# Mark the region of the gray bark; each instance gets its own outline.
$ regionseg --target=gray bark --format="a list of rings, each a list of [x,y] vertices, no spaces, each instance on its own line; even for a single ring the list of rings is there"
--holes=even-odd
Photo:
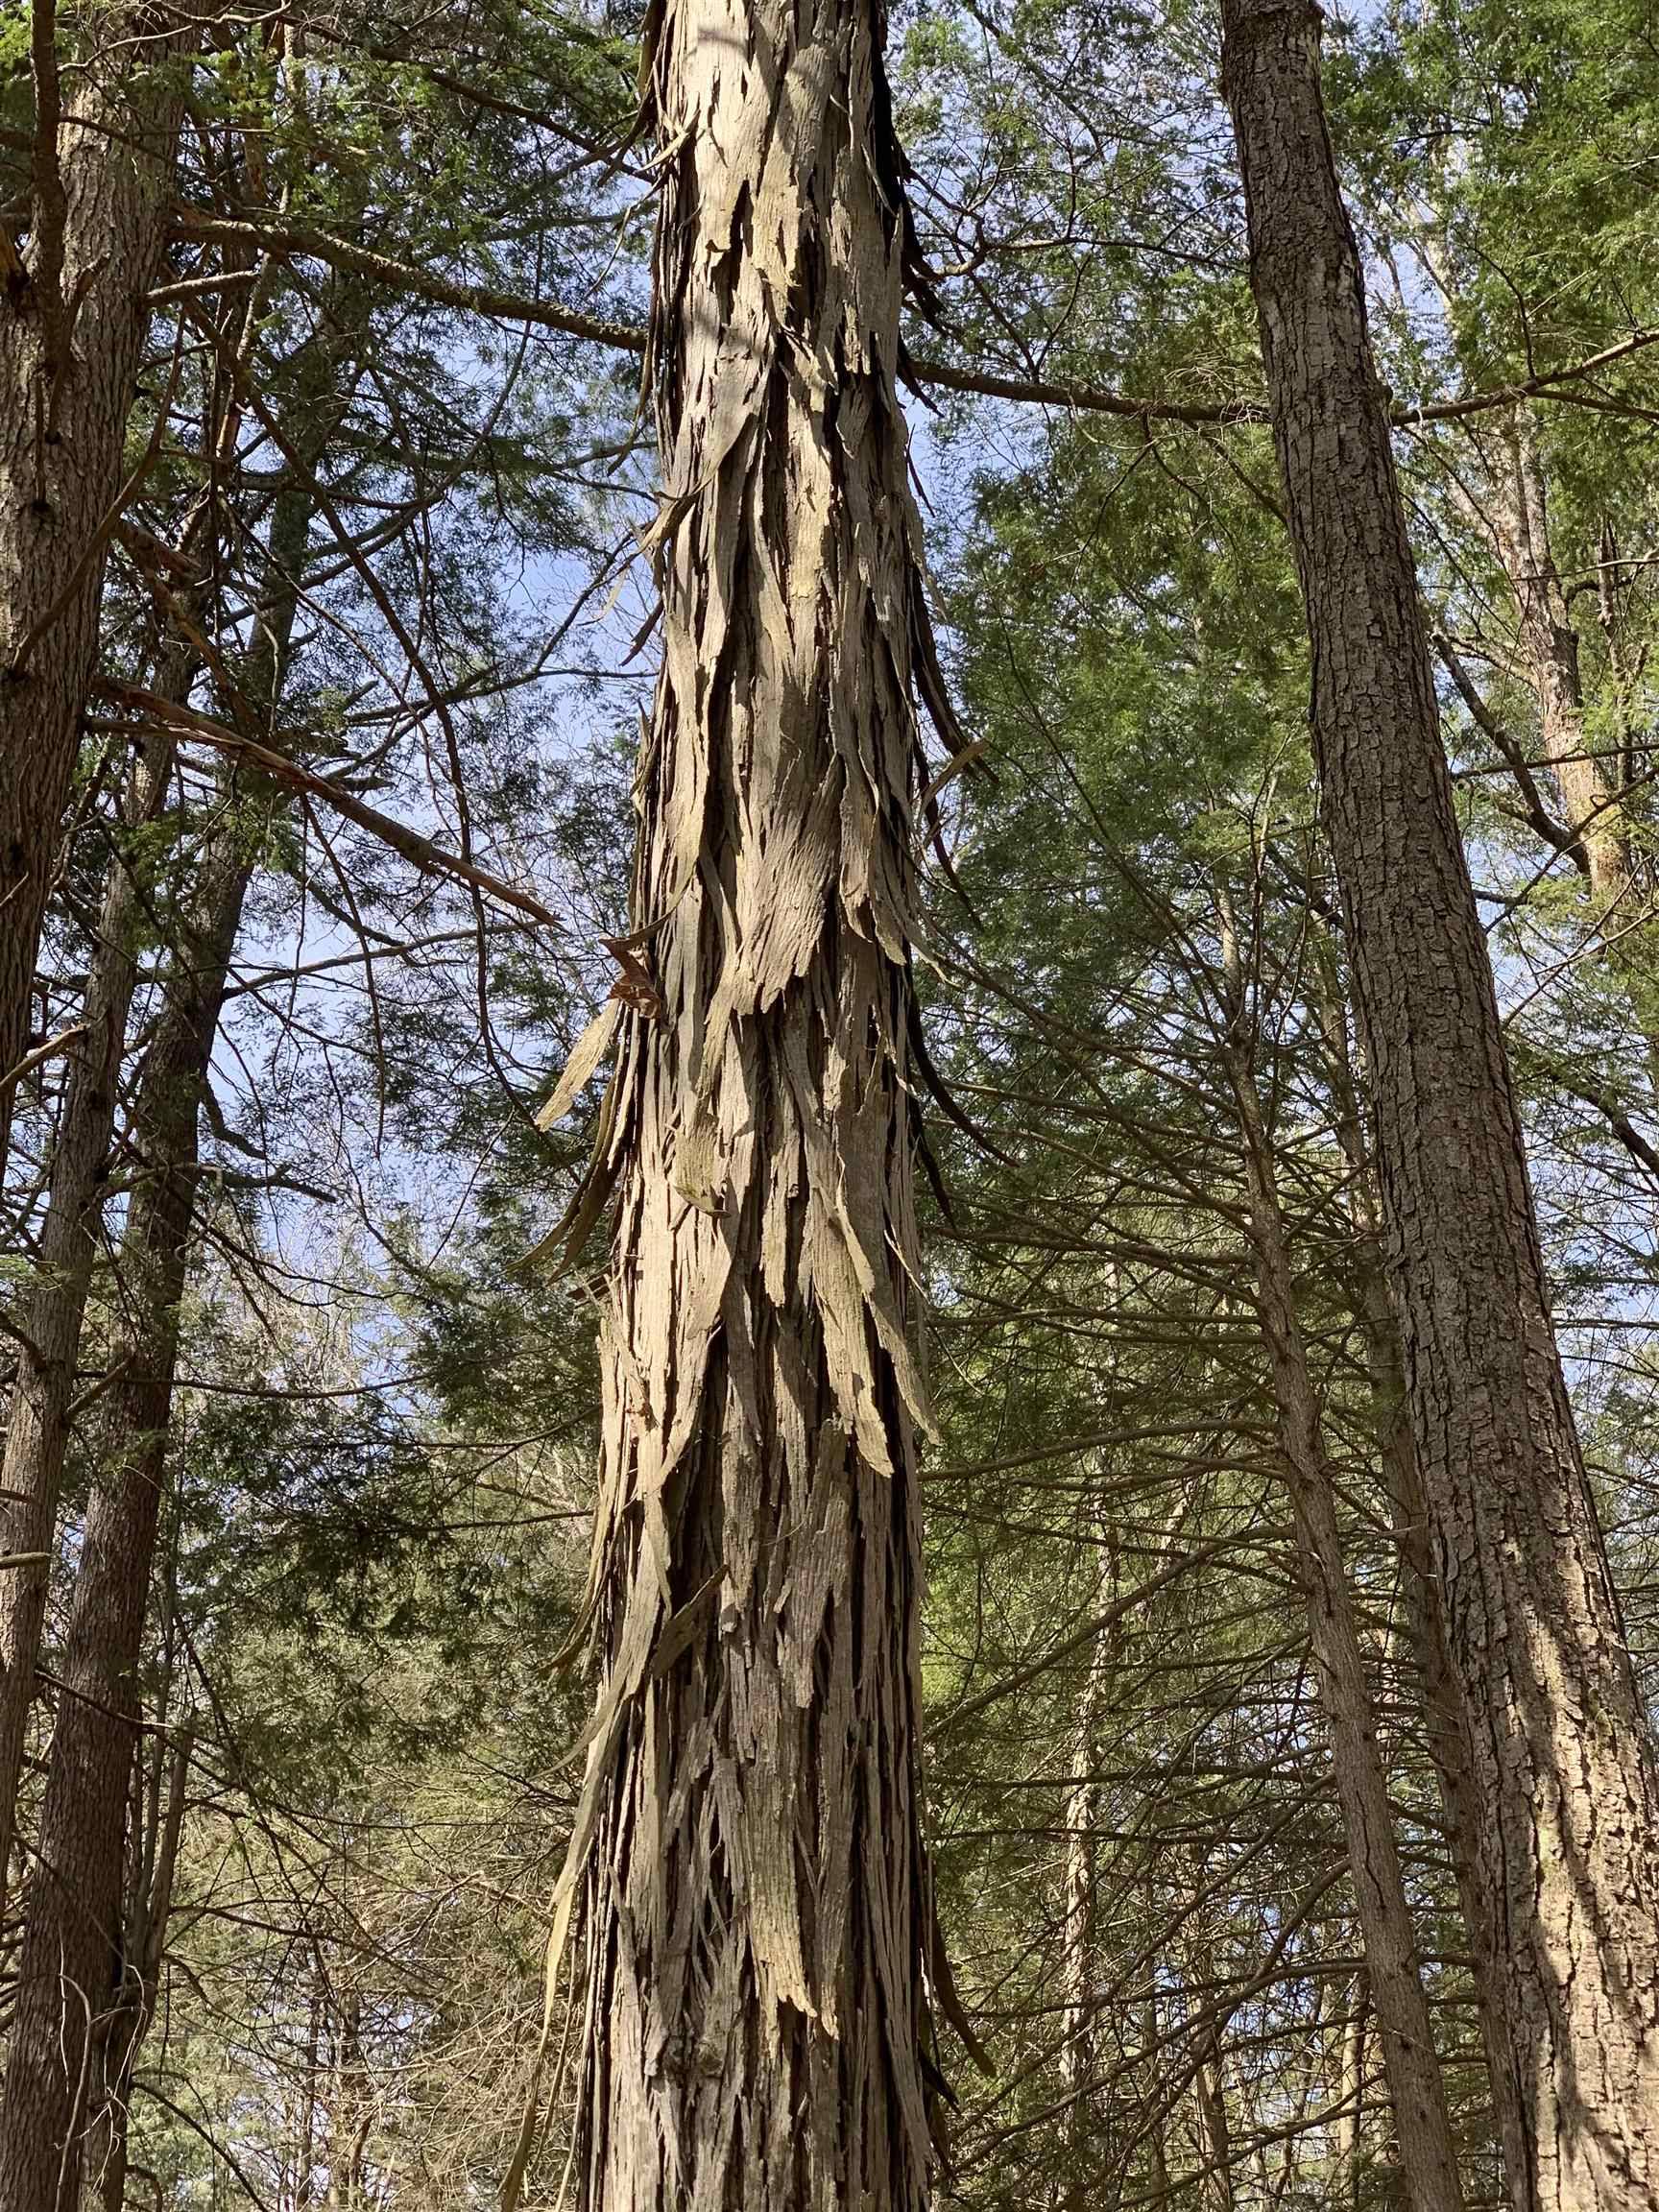
[[[917,1262],[912,1195],[912,809],[920,760],[911,683],[932,674],[896,375],[904,223],[877,11],[862,0],[672,0],[649,22],[646,55],[664,165],[650,345],[666,486],[660,534],[664,662],[639,770],[635,949],[588,1216],[620,1185],[602,1354],[606,1402],[592,1599],[600,1691],[570,1865],[583,1879],[588,1999],[577,2091],[578,2200],[610,2212],[720,2206],[723,2212],[913,2212],[927,2200],[925,1968],[930,1922],[919,1824],[917,1424],[926,1417],[909,1314]]]
[[[1320,96],[1317,9],[1299,0],[1223,0],[1224,82],[1238,138],[1271,410],[1313,653],[1312,728],[1327,831],[1336,865],[1366,1062],[1374,1089],[1386,1262],[1453,1662],[1468,1715],[1494,1961],[1512,2086],[1527,2122],[1520,2200],[1544,2212],[1628,2212],[1659,2204],[1659,1779],[1551,1328],[1538,1236],[1492,980],[1455,812],[1414,569],[1367,326],[1361,267],[1336,182]]]

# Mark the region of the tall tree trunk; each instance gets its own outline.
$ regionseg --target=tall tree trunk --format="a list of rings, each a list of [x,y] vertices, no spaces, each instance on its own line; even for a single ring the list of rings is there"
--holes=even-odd
[[[100,2101],[92,2130],[88,2176],[102,2198],[105,2212],[123,2212],[129,2165],[131,2101],[139,2052],[154,2018],[183,1821],[193,1736],[188,1726],[170,1743],[155,1742],[141,1853],[135,1854],[126,1912],[122,1980],[101,2045]],[[158,1788],[165,1772],[165,1796]]]
[[[1150,2202],[1154,2212],[1161,2212],[1170,2194],[1166,2133],[1167,2106],[1157,2097],[1143,2103],[1142,2108],[1144,2132],[1141,2139],[1145,2145],[1149,2171]],[[1156,1994],[1147,1997],[1142,2007],[1142,2047],[1148,2052],[1156,2052],[1159,2042],[1159,2026]]]
[[[107,881],[92,966],[55,1155],[36,1283],[25,1328],[0,1466],[0,1553],[29,1557],[36,1564],[0,1576],[0,1907],[4,1904],[7,1868],[43,1619],[81,1338],[101,1220],[109,1145],[136,968],[135,940],[144,917],[145,894],[119,853]],[[290,482],[275,500],[266,565],[272,589],[255,618],[250,660],[250,692],[267,714],[279,695],[297,605],[297,588],[314,511],[314,494]],[[125,817],[131,829],[150,822],[163,802],[175,751],[166,733],[152,730],[135,763]],[[169,639],[157,654],[156,688],[166,699],[184,702],[199,671],[197,651],[184,640]],[[325,440],[324,423],[333,421],[321,370],[301,383],[307,460]],[[187,549],[203,552],[213,517],[204,503],[184,535]],[[222,458],[229,458],[234,421],[221,422]]]
[[[1522,409],[1510,427],[1510,480],[1497,525],[1498,546],[1516,602],[1518,638],[1523,664],[1538,703],[1543,752],[1554,778],[1566,824],[1576,840],[1592,894],[1599,907],[1612,906],[1630,886],[1630,855],[1627,827],[1620,803],[1617,778],[1589,751],[1578,639],[1551,545],[1545,478],[1531,418]]]
[[[119,835],[105,885],[79,1037],[71,1046],[69,1077],[54,1156],[34,1291],[24,1322],[0,1466],[0,1554],[32,1562],[0,1575],[0,1912],[3,1908],[38,1649],[50,1584],[58,1507],[85,1307],[99,1238],[128,1018],[136,977],[136,950],[148,902],[125,837]],[[149,735],[133,764],[122,825],[128,834],[156,819],[171,775],[173,743],[159,733]],[[167,695],[183,698],[193,663],[180,657],[161,681]]]
[[[1356,1976],[1351,2002],[1341,2025],[1337,2088],[1337,2109],[1331,2138],[1335,2185],[1332,2200],[1358,2206],[1360,2201],[1360,2154],[1363,2138],[1363,2096],[1369,2004],[1369,1991],[1363,1967]]]
[[[1214,2027],[1206,2032],[1194,2075],[1194,2108],[1196,2144],[1199,2160],[1199,2201],[1205,2212],[1234,2212],[1235,2199],[1230,2122],[1227,2109],[1221,2046]]]
[[[1470,1947],[1479,2025],[1493,2104],[1493,2117],[1512,2200],[1524,2211],[1524,2198],[1517,2194],[1527,2166],[1526,2124],[1507,2053],[1492,1955],[1493,1915],[1479,1854],[1480,1814],[1467,1714],[1452,1662],[1423,1487],[1419,1475],[1399,1331],[1386,1282],[1375,1175],[1348,1046],[1347,1027],[1331,946],[1321,938],[1315,947],[1320,1020],[1335,1109],[1337,1137],[1348,1170],[1358,1313],[1375,1411],[1381,1473],[1389,1506],[1390,1531],[1399,1558],[1407,1632],[1420,1680],[1427,1743],[1435,1773],[1460,1913]]]
[[[233,820],[210,849],[172,968],[167,1004],[141,1069],[133,1129],[141,1159],[119,1260],[123,1317],[114,1347],[119,1379],[107,1397],[106,1449],[87,1510],[18,1972],[16,2010],[0,2105],[0,2212],[54,2212],[76,2203],[97,2040],[110,2021],[121,1991],[123,1839],[150,1572],[158,1519],[198,1167],[198,1114],[252,863]]]
[[[54,11],[48,0],[34,0],[36,148],[29,246],[20,269],[0,284],[0,1166],[9,1146],[12,1091],[7,1081],[27,1042],[36,953],[75,757],[79,719],[95,664],[105,537],[120,489],[125,433],[150,312],[147,300],[161,252],[184,94],[184,60],[196,35],[187,6],[161,30],[123,10],[80,12],[75,94],[62,108]]]
[[[1358,1631],[1336,1520],[1334,1475],[1324,1446],[1317,1398],[1294,1305],[1293,1285],[1269,1143],[1243,1023],[1236,959],[1229,962],[1237,1020],[1223,1052],[1240,1120],[1250,1240],[1255,1258],[1260,1320],[1271,1369],[1279,1445],[1286,1473],[1316,1678],[1331,1741],[1334,1775],[1409,2204],[1414,2212],[1459,2212],[1462,2200],[1453,2136],[1380,1748],[1376,1715],[1363,1667]]]
[[[912,810],[919,757],[911,676],[936,678],[920,593],[919,538],[895,385],[905,219],[877,9],[867,0],[674,0],[650,20],[646,56],[664,166],[650,346],[666,485],[660,542],[665,658],[639,773],[633,970],[592,1206],[620,1175],[604,1351],[604,1439],[593,1586],[600,1695],[570,1863],[583,1875],[589,1999],[577,2100],[577,2185],[586,2207],[913,2211],[927,2199],[924,1968],[930,1920],[918,1815],[919,1505],[913,1429],[925,1412],[907,1314],[917,1259],[912,1196]]]
[[[1095,1844],[1100,1791],[1095,1775],[1097,1731],[1106,1704],[1120,1629],[1115,1624],[1094,1637],[1078,1702],[1072,1736],[1071,1779],[1065,1800],[1066,1849],[1065,1916],[1062,1934],[1062,1975],[1065,1996],[1065,2039],[1061,2055],[1062,2078],[1072,2104],[1069,2127],[1077,2162],[1071,2185],[1071,2200],[1080,2205],[1088,2193],[1083,2172],[1094,2118],[1090,2092],[1095,2071],[1096,1984],[1098,1967],[1095,1935]],[[1111,1612],[1118,1590],[1118,1550],[1091,1516],[1094,1567],[1092,1607],[1101,1617]]]
[[[1468,1712],[1508,2064],[1528,2125],[1523,2202],[1554,2212],[1628,2212],[1659,2204],[1659,1778],[1551,1333],[1536,1225],[1493,988],[1442,751],[1426,632],[1366,321],[1360,262],[1336,182],[1320,96],[1317,9],[1305,0],[1223,0],[1224,81],[1238,140],[1274,429],[1313,648],[1312,725],[1326,823],[1341,888],[1362,1039],[1375,1094],[1386,1258],[1455,1669]]]

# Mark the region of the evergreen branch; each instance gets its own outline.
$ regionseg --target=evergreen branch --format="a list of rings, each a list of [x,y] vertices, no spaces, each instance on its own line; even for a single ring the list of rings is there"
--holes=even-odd
[[[236,754],[297,789],[324,801],[339,814],[393,849],[424,873],[443,875],[563,933],[565,925],[539,900],[385,814],[338,782],[206,716],[138,686],[110,681],[98,685],[106,696],[151,718],[179,736],[205,743],[221,751]]]

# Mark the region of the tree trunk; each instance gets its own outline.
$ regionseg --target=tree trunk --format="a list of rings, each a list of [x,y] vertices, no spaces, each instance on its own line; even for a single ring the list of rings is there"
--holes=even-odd
[[[1207,2032],[1194,2074],[1195,2130],[1199,2163],[1199,2201],[1205,2212],[1234,2212],[1235,2200],[1230,2126],[1226,2104],[1222,2056],[1218,2036],[1213,2029]]]
[[[0,1912],[3,1906],[40,1637],[49,1590],[59,1500],[85,1307],[100,1233],[112,1129],[146,900],[120,841],[108,874],[81,1020],[84,1033],[73,1045],[32,1300],[24,1322],[0,1468],[0,1554],[35,1562],[0,1575]],[[156,818],[168,786],[174,747],[158,733],[149,736],[133,766],[123,822],[130,833]],[[191,665],[181,662],[162,679],[168,696],[183,697]]]
[[[589,1991],[576,2118],[580,2202],[589,2207],[914,2212],[927,2198],[924,1973],[930,1916],[919,1826],[917,1422],[926,1417],[907,1311],[917,1261],[912,1194],[912,805],[920,759],[911,678],[934,679],[896,375],[905,220],[877,11],[862,0],[673,0],[651,24],[646,51],[665,163],[650,346],[666,483],[660,543],[665,658],[639,773],[636,923],[615,1075],[589,1208],[621,1176],[603,1357],[606,1395],[593,1585],[600,1695],[570,1863],[583,1872]]]
[[[1478,1849],[1481,1822],[1467,1716],[1451,1657],[1423,1488],[1419,1476],[1399,1332],[1386,1283],[1372,1161],[1348,1048],[1347,1026],[1329,945],[1322,940],[1314,949],[1327,1063],[1334,1098],[1337,1137],[1348,1168],[1357,1303],[1376,1419],[1381,1473],[1389,1506],[1390,1531],[1400,1561],[1406,1628],[1421,1683],[1426,1737],[1435,1774],[1462,1921],[1467,1936],[1496,2130],[1507,2178],[1527,2173],[1526,2126],[1508,2058],[1492,1957],[1493,1917]],[[1515,2180],[1509,2180],[1511,2200],[1525,2212]]]
[[[121,485],[125,433],[150,313],[148,298],[161,252],[184,92],[185,59],[196,35],[186,10],[164,30],[138,29],[125,12],[82,11],[77,92],[60,115],[52,6],[36,0],[36,94],[40,140],[23,275],[0,285],[0,1166],[7,1155],[12,1093],[7,1077],[22,1057],[29,1031],[35,960],[76,752],[79,719],[95,664],[105,538]]]
[[[1274,429],[1313,651],[1312,728],[1328,832],[1341,887],[1361,1033],[1375,1097],[1387,1263],[1454,1666],[1469,1716],[1498,1988],[1528,2141],[1522,2202],[1553,2212],[1627,2212],[1659,2204],[1659,1781],[1551,1333],[1537,1230],[1492,982],[1440,742],[1429,648],[1366,322],[1359,257],[1340,200],[1320,100],[1317,9],[1301,0],[1223,0],[1224,80],[1238,140]]]
[[[1250,1238],[1256,1264],[1259,1313],[1271,1369],[1279,1444],[1286,1478],[1314,1666],[1329,1734],[1358,1917],[1411,2212],[1459,2212],[1462,2200],[1455,2152],[1378,1738],[1335,1512],[1334,1477],[1324,1447],[1317,1399],[1293,1302],[1293,1284],[1269,1145],[1248,1046],[1235,1032],[1224,1051],[1240,1120]]]
[[[1627,828],[1619,800],[1617,780],[1589,752],[1578,638],[1551,547],[1544,475],[1530,421],[1522,410],[1511,426],[1509,493],[1497,524],[1498,546],[1516,602],[1518,639],[1525,670],[1538,702],[1543,751],[1554,778],[1567,829],[1573,832],[1592,894],[1599,907],[1610,907],[1629,887],[1630,860]]]
[[[39,1564],[0,1575],[0,1907],[4,1902],[7,1866],[44,1613],[83,1324],[101,1221],[107,1164],[136,970],[134,941],[145,914],[143,894],[118,854],[108,879],[89,983],[54,1158],[38,1271],[9,1414],[0,1484],[0,1554],[24,1554]],[[266,565],[273,589],[254,624],[249,687],[267,714],[280,694],[314,503],[308,488],[289,482],[275,500]],[[175,748],[166,734],[152,731],[134,769],[126,819],[134,828],[153,820],[165,796]],[[168,640],[159,653],[156,686],[166,699],[184,702],[200,668],[196,650],[181,640]],[[308,462],[324,442],[325,382],[316,373],[301,383],[300,404]],[[185,534],[185,547],[201,553],[209,538],[210,511],[202,507]],[[228,455],[231,430],[220,425]]]
[[[1369,1996],[1364,1969],[1356,1976],[1351,2004],[1341,2026],[1336,2112],[1332,2142],[1334,2186],[1332,2200],[1357,2206],[1360,2203],[1360,2155],[1363,2139],[1363,2099]]]
[[[88,2176],[102,2198],[105,2212],[123,2212],[129,2165],[131,2098],[139,2051],[154,2018],[185,1807],[193,1734],[188,1726],[170,1743],[155,1740],[149,1790],[142,1794],[148,1810],[142,1853],[134,1855],[124,1930],[124,1974],[101,2049],[100,2103],[92,2130]],[[160,1787],[164,1768],[166,1781],[164,1807]],[[142,1778],[142,1761],[134,1771]]]
[[[1162,2099],[1143,2100],[1141,2110],[1141,2130],[1136,2139],[1146,2148],[1150,2185],[1149,2200],[1154,2212],[1161,2212],[1169,2198],[1170,2188],[1166,2135],[1167,2105]],[[1149,1995],[1142,2007],[1141,2036],[1142,2050],[1154,2054],[1160,2045],[1157,1996]]]
[[[52,2212],[76,2202],[97,2038],[112,2020],[121,1989],[123,1835],[150,1573],[158,1517],[198,1166],[198,1113],[252,863],[233,819],[204,862],[197,901],[175,957],[166,1009],[141,1069],[134,1124],[141,1159],[120,1256],[123,1322],[114,1348],[120,1378],[107,1398],[107,1447],[87,1512],[63,1662],[63,1675],[18,1969],[16,2012],[0,2107],[0,2212]]]
[[[1092,2122],[1089,2100],[1095,2065],[1095,1832],[1098,1822],[1099,1788],[1094,1776],[1096,1734],[1106,1705],[1119,1632],[1107,1627],[1094,1639],[1072,1731],[1071,1779],[1065,1804],[1066,1847],[1065,1915],[1062,1936],[1062,1972],[1065,1993],[1065,2039],[1061,2056],[1062,2079],[1073,2102],[1070,2124],[1075,2149],[1085,2151]],[[1104,1617],[1112,1608],[1118,1593],[1118,1550],[1091,1517],[1095,1560],[1092,1609]]]

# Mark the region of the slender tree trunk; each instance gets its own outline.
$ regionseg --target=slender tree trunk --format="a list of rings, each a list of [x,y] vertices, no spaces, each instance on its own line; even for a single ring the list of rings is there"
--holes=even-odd
[[[1097,2121],[1094,2089],[1095,2077],[1098,1960],[1095,1934],[1096,1829],[1098,1825],[1100,1788],[1094,1774],[1097,1732],[1106,1706],[1120,1630],[1107,1627],[1095,1638],[1078,1703],[1072,1740],[1072,1779],[1066,1797],[1065,1918],[1062,1935],[1062,1972],[1066,2003],[1062,2079],[1072,2101],[1069,2123],[1073,2164],[1066,2200],[1078,2212],[1089,2201],[1090,2151]],[[1105,1615],[1118,1592],[1118,1551],[1092,1517],[1095,1565],[1092,1599],[1094,1612]]]
[[[1199,2200],[1206,2212],[1234,2212],[1235,2197],[1230,2123],[1227,2109],[1221,2049],[1217,2035],[1212,2029],[1205,2038],[1194,2076],[1195,2129],[1200,2167]]]
[[[305,2212],[313,2198],[316,2128],[319,2095],[323,2004],[315,1990],[310,2000],[304,2084],[297,2132],[295,2181],[291,2199],[291,2212]]]
[[[1338,2074],[1338,2108],[1333,2132],[1333,2156],[1335,2173],[1334,2200],[1358,2206],[1360,2200],[1359,2154],[1363,2138],[1363,2095],[1369,2004],[1366,1977],[1362,1968],[1356,1978],[1350,2008],[1342,2023]]]
[[[100,2102],[92,2131],[89,2174],[102,2198],[105,2212],[123,2212],[129,2165],[131,2101],[139,2052],[154,2017],[184,1815],[193,1736],[188,1727],[171,1743],[156,1742],[141,1855],[136,1855],[125,1926],[124,1975],[102,2045]],[[157,1787],[165,1768],[165,1798]]]
[[[1497,529],[1500,551],[1515,599],[1522,661],[1538,702],[1543,751],[1554,778],[1567,828],[1576,839],[1592,894],[1599,906],[1612,905],[1629,888],[1630,845],[1615,779],[1588,750],[1579,642],[1552,550],[1544,472],[1530,418],[1522,410],[1511,424],[1509,494]]]
[[[1525,2212],[1516,2178],[1527,2170],[1527,2128],[1507,2051],[1495,1980],[1492,1909],[1479,1854],[1480,1815],[1467,1715],[1452,1661],[1431,1539],[1428,1506],[1418,1470],[1399,1330],[1388,1292],[1371,1158],[1348,1049],[1347,1027],[1328,945],[1315,953],[1320,982],[1320,1018],[1335,1105],[1337,1137],[1349,1172],[1357,1303],[1376,1419],[1381,1471],[1390,1511],[1390,1532],[1399,1556],[1407,1630],[1420,1679],[1426,1737],[1436,1778],[1460,1912],[1471,1952],[1472,1971],[1498,2139],[1513,2201]]]
[[[68,1084],[55,1152],[34,1291],[24,1323],[0,1466],[0,1554],[33,1562],[0,1575],[0,1912],[3,1907],[36,1661],[50,1583],[58,1507],[86,1300],[101,1229],[111,1136],[146,900],[124,839],[118,839],[105,887],[79,1037],[71,1047]],[[153,734],[134,762],[124,816],[124,830],[132,832],[156,819],[168,786],[174,747],[164,735]],[[169,696],[184,696],[190,670],[182,661],[162,680]]]
[[[930,1924],[917,1802],[919,1509],[913,1431],[924,1407],[907,1317],[916,1249],[912,1196],[912,810],[919,754],[910,682],[931,674],[902,419],[894,393],[905,222],[877,10],[865,0],[670,0],[647,40],[658,133],[666,153],[650,344],[666,483],[661,543],[664,663],[639,774],[636,976],[618,986],[627,1001],[596,1190],[621,1178],[603,1355],[607,1390],[593,1590],[600,1694],[570,1866],[584,1871],[589,2005],[577,2093],[577,2188],[587,2208],[911,2212],[927,2199],[924,1969]]]
[[[107,1396],[106,1451],[87,1512],[63,1661],[63,1674],[19,1963],[15,2019],[0,2104],[0,2212],[54,2212],[76,2201],[97,2035],[108,2027],[121,1988],[123,1833],[150,1573],[158,1518],[198,1166],[198,1116],[251,864],[234,822],[208,851],[187,928],[176,952],[165,1011],[142,1066],[134,1121],[141,1165],[119,1258],[123,1318],[114,1348],[119,1379]]]
[[[1155,2097],[1142,2104],[1142,2140],[1146,2149],[1150,2185],[1150,2200],[1155,2212],[1160,2212],[1169,2197],[1170,2189],[1166,2136],[1167,2105],[1163,2099]],[[1156,2052],[1159,2042],[1158,2006],[1155,1995],[1148,1995],[1142,2008],[1141,2035],[1143,2051]]]
[[[1318,1403],[1293,1302],[1293,1283],[1269,1145],[1248,1046],[1236,1033],[1225,1049],[1241,1129],[1250,1235],[1256,1264],[1259,1312],[1272,1374],[1279,1443],[1286,1477],[1314,1665],[1332,1746],[1333,1768],[1391,2102],[1411,2212],[1458,2212],[1462,2202],[1455,2152],[1380,1748],[1376,1716],[1363,1668],[1358,1624],[1336,1521],[1333,1473],[1324,1447]]]
[[[1608,972],[1630,1004],[1634,1025],[1643,1042],[1650,1094],[1659,1103],[1659,1034],[1652,997],[1653,915],[1637,878],[1628,819],[1623,803],[1620,748],[1595,748],[1587,724],[1579,638],[1552,547],[1546,473],[1529,410],[1522,408],[1511,424],[1509,498],[1503,505],[1495,535],[1515,600],[1521,662],[1538,701],[1541,742],[1554,778],[1566,828],[1573,831]]]
[[[1495,1974],[1528,2140],[1522,2201],[1547,2212],[1634,2212],[1659,2204],[1659,1779],[1551,1329],[1541,1253],[1494,992],[1442,750],[1428,643],[1365,314],[1360,262],[1336,184],[1319,90],[1318,9],[1300,0],[1223,0],[1224,80],[1239,144],[1268,386],[1313,652],[1312,725],[1326,823],[1341,888],[1362,1039],[1375,1094],[1385,1251],[1453,1660],[1470,1719],[1486,1884],[1495,1908]]]
[[[45,1607],[81,1338],[102,1215],[107,1165],[136,968],[136,939],[144,921],[145,894],[118,853],[108,879],[80,1038],[75,1044],[41,1239],[40,1265],[12,1392],[0,1474],[0,1553],[29,1557],[37,1563],[0,1576],[0,1906],[4,1903],[6,1873]],[[276,494],[266,566],[273,588],[255,627],[250,658],[250,690],[267,712],[280,692],[314,501],[307,488],[290,483]],[[131,828],[153,820],[165,795],[175,751],[170,738],[152,732],[136,763],[126,816]],[[156,687],[169,700],[184,701],[200,667],[195,650],[181,640],[169,640],[158,657]],[[324,442],[323,424],[332,419],[320,371],[301,384],[307,457]],[[185,536],[200,550],[207,535],[208,513],[203,508]],[[234,428],[226,421],[220,430],[227,458]]]
[[[196,36],[186,9],[161,29],[140,27],[126,10],[82,10],[74,96],[62,102],[52,6],[36,0],[35,70],[37,129],[30,242],[21,268],[0,283],[0,1165],[6,1157],[12,1100],[7,1077],[22,1056],[29,1030],[35,957],[76,754],[78,725],[96,657],[104,541],[120,489],[125,433],[150,312],[147,300],[162,249],[183,99],[185,58]]]

